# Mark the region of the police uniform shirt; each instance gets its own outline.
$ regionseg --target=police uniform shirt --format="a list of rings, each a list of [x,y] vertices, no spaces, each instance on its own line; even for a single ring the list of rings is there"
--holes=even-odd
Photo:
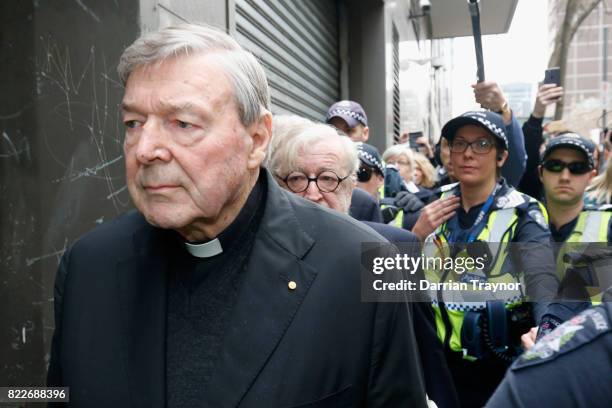
[[[550,232],[547,226],[542,224],[540,220],[529,215],[534,210],[538,210],[538,206],[534,203],[529,205],[529,211],[527,211],[527,216],[519,216],[519,221],[516,230],[520,234],[513,239],[514,242],[547,242],[550,237]],[[460,228],[464,230],[469,230],[473,225],[485,202],[472,207],[467,212],[460,206],[456,211]],[[496,196],[496,200],[507,192],[509,187],[503,180],[502,187]]]
[[[559,408],[569,407],[588,408],[610,407],[612,403],[612,302],[604,302],[603,304],[586,310],[569,320],[536,343],[532,349],[522,354],[507,372],[506,376],[486,406],[491,408],[502,407],[532,407],[547,406]]]
[[[533,245],[521,245],[521,269],[524,273],[527,294],[533,299],[550,300],[554,298],[558,288],[553,249],[551,245],[551,237],[549,228],[536,201],[527,202],[528,196],[521,195],[523,203],[519,205],[518,222],[515,230],[515,234],[511,241],[517,243],[533,243]],[[464,242],[484,203],[471,208],[466,212],[461,207],[457,209],[458,224],[461,230],[456,236],[456,242]],[[502,177],[500,181],[501,187],[496,195],[492,210],[499,208],[506,202],[504,198],[512,189]],[[545,313],[555,315],[553,311],[547,310],[544,303],[534,302],[534,320],[538,323]],[[485,222],[481,222],[479,229],[484,227]],[[459,187],[454,187],[456,195]],[[480,231],[474,231],[476,236]]]
[[[551,234],[553,242],[565,242],[569,237],[573,231],[578,221],[578,216],[575,219],[557,229],[554,224],[551,223],[550,226]]]

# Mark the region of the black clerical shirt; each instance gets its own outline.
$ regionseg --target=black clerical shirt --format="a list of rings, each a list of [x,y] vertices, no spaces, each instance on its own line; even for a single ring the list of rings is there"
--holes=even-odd
[[[184,242],[178,235],[168,278],[168,292],[166,338],[166,365],[167,407],[198,407],[206,390],[207,383],[213,374],[217,357],[221,350],[225,333],[245,274],[247,262],[264,209],[266,185],[265,177],[260,177],[236,219],[218,237],[224,252],[212,257],[198,258],[190,254],[185,248]]]

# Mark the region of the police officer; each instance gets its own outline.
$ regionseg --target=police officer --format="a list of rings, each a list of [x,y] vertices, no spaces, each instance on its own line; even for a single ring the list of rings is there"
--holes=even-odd
[[[349,100],[343,100],[337,102],[330,106],[326,115],[326,123],[330,124],[345,133],[353,142],[366,142],[369,137],[369,130],[367,116],[363,108],[358,102]]]
[[[403,221],[403,211],[395,204],[395,200],[392,198],[385,199],[385,183],[387,178],[395,178],[394,184],[403,184],[400,174],[397,170],[387,172],[379,152],[375,146],[361,142],[357,142],[356,145],[360,164],[357,173],[357,186],[362,189],[370,193],[380,204],[383,217],[383,222],[401,228]]]
[[[564,307],[573,309],[577,313],[585,304],[576,303],[577,297],[587,302],[591,296],[593,300],[598,300],[598,295],[588,296],[585,285],[594,283],[587,268],[573,268],[572,272],[581,274],[572,276],[566,274],[567,264],[564,260],[564,254],[582,250],[589,243],[604,243],[612,241],[612,206],[601,206],[585,205],[583,199],[585,190],[596,173],[594,158],[595,145],[591,141],[573,133],[568,132],[557,136],[550,140],[545,149],[538,170],[539,177],[543,187],[552,239],[556,244],[555,251],[558,277],[562,281],[560,299],[573,301],[563,303]],[[535,328],[522,337],[524,348],[529,349],[534,343],[536,335]]]
[[[543,184],[546,204],[546,208],[548,212],[552,237],[555,242],[579,242],[583,243],[594,242],[610,242],[612,237],[612,206],[597,207],[584,205],[583,197],[585,190],[596,173],[594,162],[595,145],[590,141],[574,133],[565,133],[552,139],[545,148],[539,169],[539,177]]]
[[[564,323],[539,341],[528,351],[522,354],[509,369],[505,378],[486,405],[487,408],[508,407],[524,408],[541,406],[583,408],[609,407],[612,400],[612,387],[610,386],[612,377],[612,286],[604,294],[604,303],[586,310]]]
[[[509,186],[501,175],[501,169],[508,157],[508,143],[503,118],[498,114],[486,111],[466,113],[448,122],[442,130],[442,136],[449,141],[450,157],[455,178],[460,182],[443,187],[443,198],[452,195],[460,197],[461,204],[453,217],[438,227],[425,241],[425,252],[449,255],[456,258],[479,251],[489,262],[486,267],[462,273],[452,270],[425,270],[428,281],[447,282],[492,282],[508,284],[519,281],[518,290],[508,290],[499,300],[471,302],[453,301],[450,292],[437,290],[431,293],[438,334],[446,349],[448,361],[462,406],[482,406],[498,385],[511,361],[519,352],[519,337],[529,330],[531,317],[538,323],[544,318],[558,321],[560,317],[546,314],[545,303],[534,303],[532,312],[523,302],[527,293],[533,299],[552,299],[558,288],[545,210],[540,203]],[[507,243],[529,243],[518,256],[509,253],[507,245],[493,245],[493,243]]]

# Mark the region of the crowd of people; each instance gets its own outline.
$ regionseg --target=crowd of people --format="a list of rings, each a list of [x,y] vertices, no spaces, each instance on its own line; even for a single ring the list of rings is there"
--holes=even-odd
[[[268,87],[262,66],[228,35],[208,27],[186,24],[143,35],[124,51],[118,69],[126,90],[121,106],[126,132],[124,145],[128,185],[136,210],[100,227],[78,240],[64,255],[56,281],[55,304],[56,322],[48,378],[50,386],[69,386],[74,406],[113,406],[132,399],[137,406],[346,407],[465,407],[606,406],[612,398],[610,389],[612,341],[612,288],[612,254],[606,247],[612,240],[612,141],[608,132],[600,144],[568,130],[544,138],[544,109],[564,95],[561,86],[541,85],[532,115],[521,127],[497,82],[473,84],[475,101],[484,109],[463,113],[444,124],[438,143],[421,136],[414,146],[407,136],[381,152],[368,141],[381,129],[370,129],[366,112],[358,101],[340,100],[321,113],[321,122],[293,115],[272,115]],[[475,247],[490,259],[486,266],[470,268],[469,273],[425,267],[416,274],[437,285],[445,282],[519,284],[496,299],[457,300],[443,290],[430,290],[426,301],[366,302],[362,301],[362,243],[378,243],[381,255],[399,254],[407,243],[413,257],[426,254],[456,258],[471,256]],[[577,255],[559,243],[584,244]]]

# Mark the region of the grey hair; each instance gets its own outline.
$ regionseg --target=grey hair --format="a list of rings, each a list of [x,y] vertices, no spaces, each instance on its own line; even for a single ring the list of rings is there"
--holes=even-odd
[[[245,50],[229,35],[215,28],[198,24],[185,24],[167,27],[157,31],[144,34],[125,50],[120,58],[117,70],[121,80],[125,86],[130,75],[136,68],[161,63],[172,58],[211,53],[217,55],[217,60],[230,81],[234,89],[234,97],[242,124],[246,126],[250,125],[258,120],[264,110],[270,111],[270,94],[268,84],[264,70],[262,66],[251,53]]]
[[[295,135],[279,146],[272,153],[269,168],[273,173],[279,176],[284,176],[289,172],[297,168],[297,163],[304,150],[320,142],[330,142],[337,139],[342,147],[343,159],[340,165],[347,172],[338,176],[354,175],[359,166],[359,162],[356,145],[348,137],[339,135],[335,128],[329,125],[320,123],[313,123],[312,125],[305,128],[299,134]]]
[[[414,169],[414,159],[413,152],[407,145],[403,144],[399,144],[390,147],[383,152],[382,159],[383,161],[387,162],[402,155],[406,157],[408,160],[412,169]]]
[[[297,135],[307,128],[315,124],[316,123],[306,118],[295,115],[274,115],[272,122],[273,126],[272,131],[272,136],[268,146],[267,155],[264,163],[265,167],[270,168],[270,164],[273,159],[273,155],[281,149],[281,146],[289,140]]]

